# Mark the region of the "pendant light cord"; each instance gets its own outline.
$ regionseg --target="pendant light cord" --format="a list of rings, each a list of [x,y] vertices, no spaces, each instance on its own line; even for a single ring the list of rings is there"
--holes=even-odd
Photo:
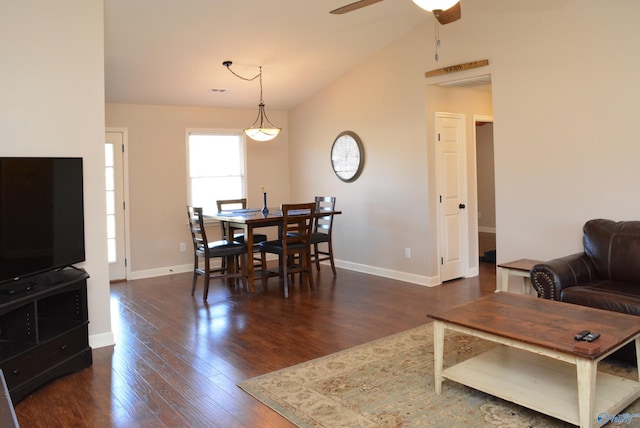
[[[259,66],[259,73],[255,76],[250,78],[244,77],[240,75],[235,72],[230,68],[231,64],[229,64],[223,63],[228,70],[235,76],[243,80],[248,81],[253,81],[257,78],[259,78],[260,92],[260,101],[262,104],[263,100],[263,94],[262,73],[262,66]]]
[[[258,108],[258,116],[253,124],[243,132],[250,138],[257,141],[269,141],[276,137],[280,133],[281,129],[272,124],[269,120],[266,114],[263,98],[262,66],[259,66],[259,73],[253,77],[249,78],[242,76],[231,70],[232,61],[227,60],[222,63],[233,75],[245,81],[252,81],[259,78],[260,90],[260,100]]]

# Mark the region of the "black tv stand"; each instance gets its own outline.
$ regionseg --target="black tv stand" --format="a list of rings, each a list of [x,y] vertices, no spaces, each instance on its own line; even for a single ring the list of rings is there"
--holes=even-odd
[[[64,282],[66,278],[65,270],[55,270],[42,275],[40,282],[46,286],[55,285]]]
[[[0,295],[6,295],[10,296],[14,295],[33,290],[38,285],[34,282],[23,282],[15,284],[12,284],[9,286],[0,287]]]
[[[49,273],[20,280],[0,286],[0,368],[4,373],[9,392],[15,405],[32,391],[58,377],[91,366],[92,362],[92,352],[88,342],[88,319],[86,281],[89,276],[82,268],[58,270],[52,278]]]

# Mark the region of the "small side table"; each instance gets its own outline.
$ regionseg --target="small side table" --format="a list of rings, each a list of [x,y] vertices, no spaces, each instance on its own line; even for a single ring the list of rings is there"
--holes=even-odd
[[[508,292],[509,276],[518,276],[523,278],[523,294],[530,294],[530,272],[534,265],[544,262],[538,260],[524,259],[519,259],[511,262],[503,263],[498,265],[502,270],[501,280],[496,289],[496,292]]]

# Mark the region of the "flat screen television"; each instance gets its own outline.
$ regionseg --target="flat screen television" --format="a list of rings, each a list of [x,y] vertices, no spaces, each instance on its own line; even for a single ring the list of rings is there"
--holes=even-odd
[[[23,157],[0,157],[0,285],[48,271],[55,271],[85,260],[83,192],[83,158]]]

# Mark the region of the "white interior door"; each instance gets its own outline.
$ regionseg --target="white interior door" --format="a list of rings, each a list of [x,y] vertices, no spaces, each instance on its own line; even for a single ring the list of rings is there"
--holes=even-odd
[[[113,281],[126,279],[126,249],[125,224],[124,183],[124,133],[107,131],[105,141],[105,167],[107,214],[106,212],[107,230],[108,254],[110,272],[110,280]]]
[[[468,248],[468,223],[467,208],[465,130],[465,116],[461,114],[443,113],[436,113],[435,119],[437,166],[438,212],[439,238],[440,273],[441,282],[465,276],[466,272]]]

